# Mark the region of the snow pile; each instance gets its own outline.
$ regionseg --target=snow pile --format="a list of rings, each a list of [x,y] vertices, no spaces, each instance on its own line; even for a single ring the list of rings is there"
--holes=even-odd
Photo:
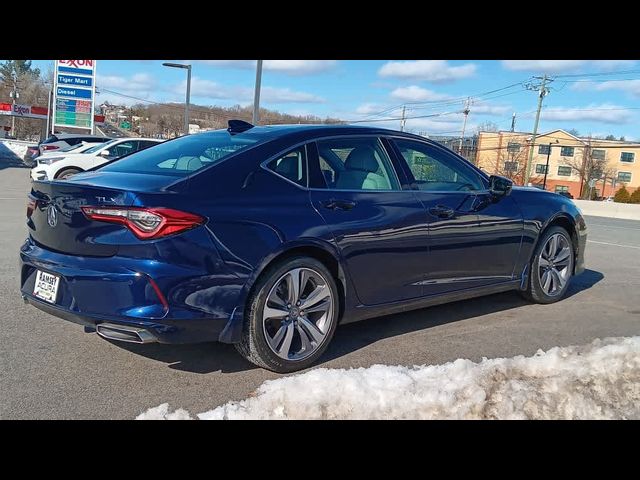
[[[231,402],[196,416],[201,419],[617,419],[640,418],[640,337],[596,340],[589,345],[580,347],[555,347],[544,353],[541,349],[532,357],[519,356],[508,359],[484,359],[479,363],[461,359],[442,365],[412,367],[374,365],[369,368],[331,370],[323,368],[263,383],[251,398],[237,402]],[[137,419],[189,418],[184,409],[168,414],[168,405],[164,404],[141,415]]]
[[[28,142],[13,140],[6,140],[2,139],[4,140],[0,140],[0,159],[15,160],[22,160],[27,151],[27,147],[37,145],[33,142]]]
[[[158,419],[169,420],[191,420],[189,413],[183,409],[179,409],[171,413],[168,411],[169,407],[169,403],[164,403],[157,407],[151,408],[145,412],[136,417],[137,420],[154,420]]]

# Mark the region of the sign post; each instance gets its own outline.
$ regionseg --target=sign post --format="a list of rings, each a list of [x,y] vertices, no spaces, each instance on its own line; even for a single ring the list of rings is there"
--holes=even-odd
[[[87,129],[94,133],[94,109],[96,60],[56,60],[55,65],[55,78],[53,106],[53,120],[51,128],[51,134],[55,132],[55,127],[67,127]]]

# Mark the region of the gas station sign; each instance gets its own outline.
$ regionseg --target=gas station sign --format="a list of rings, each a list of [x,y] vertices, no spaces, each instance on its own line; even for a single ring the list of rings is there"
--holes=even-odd
[[[82,128],[93,130],[94,122],[93,110],[95,95],[95,80],[96,60],[56,60],[55,65],[55,80],[53,110],[54,120],[53,127],[67,127]]]

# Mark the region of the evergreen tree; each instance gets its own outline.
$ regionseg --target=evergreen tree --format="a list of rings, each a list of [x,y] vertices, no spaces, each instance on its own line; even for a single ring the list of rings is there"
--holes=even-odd
[[[630,195],[628,191],[624,185],[615,193],[614,197],[614,201],[618,203],[629,203],[630,199]]]

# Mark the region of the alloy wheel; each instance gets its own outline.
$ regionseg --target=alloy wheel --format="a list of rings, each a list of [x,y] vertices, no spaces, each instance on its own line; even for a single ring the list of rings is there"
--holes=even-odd
[[[571,275],[573,263],[572,249],[569,239],[564,235],[560,233],[555,233],[548,238],[539,255],[538,262],[538,275],[540,286],[545,294],[552,297],[562,293],[567,282]]]
[[[280,358],[291,361],[303,360],[313,354],[323,343],[334,321],[333,314],[333,296],[329,284],[319,272],[309,268],[294,268],[283,275],[276,281],[267,296],[263,310],[262,321],[264,335],[271,350]]]

